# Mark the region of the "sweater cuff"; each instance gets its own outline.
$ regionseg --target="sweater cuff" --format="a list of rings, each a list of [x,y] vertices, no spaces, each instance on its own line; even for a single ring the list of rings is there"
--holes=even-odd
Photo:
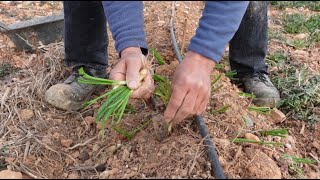
[[[125,49],[129,47],[140,47],[142,54],[146,56],[148,55],[148,50],[147,45],[145,41],[128,41],[118,45],[116,49],[119,55],[120,58],[121,56],[121,52]]]
[[[192,41],[189,46],[188,49],[197,53],[201,54],[201,55],[206,57],[210,59],[216,63],[219,63],[220,62],[223,55],[220,54],[222,53],[215,52],[211,49],[209,47],[207,48],[200,43],[195,42],[197,41]]]

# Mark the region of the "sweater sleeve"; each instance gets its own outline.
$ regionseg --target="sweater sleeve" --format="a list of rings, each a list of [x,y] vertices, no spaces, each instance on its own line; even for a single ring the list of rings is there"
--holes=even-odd
[[[144,28],[143,5],[142,1],[102,1],[102,3],[107,21],[109,25],[110,31],[112,32],[112,36],[115,41],[115,47],[118,53],[121,54],[122,50],[128,47],[141,47],[142,53],[146,55],[148,53]]]
[[[198,53],[219,63],[224,53],[225,48],[228,43],[232,38],[238,29],[247,7],[249,2],[247,1],[207,1],[199,23],[199,27],[197,28],[195,36],[192,38],[188,49]]]

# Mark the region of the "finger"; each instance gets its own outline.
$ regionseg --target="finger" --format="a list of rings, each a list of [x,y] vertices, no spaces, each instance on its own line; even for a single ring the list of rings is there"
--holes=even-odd
[[[210,93],[210,89],[208,90],[205,88],[199,88],[198,91],[199,92],[195,105],[193,110],[194,114],[197,114],[200,110],[201,105],[204,100],[206,100],[206,98],[209,98]]]
[[[197,113],[202,102],[205,96],[203,94],[199,93],[196,99],[196,101],[192,112],[194,113],[192,114],[196,114]]]
[[[126,66],[125,61],[120,61],[111,71],[109,77],[109,78],[113,80],[124,81],[125,79]]]
[[[131,98],[141,98],[146,99],[150,98],[155,88],[154,85],[154,81],[149,72],[148,72],[147,76],[146,76],[141,85],[138,89],[134,90],[131,96]]]
[[[182,121],[190,114],[194,114],[193,111],[196,102],[197,96],[196,91],[189,91],[189,92],[184,99],[184,100],[181,106],[177,112],[176,115],[172,121],[174,123],[178,123]]]
[[[196,114],[199,115],[203,113],[206,109],[206,108],[209,103],[209,101],[210,97],[209,99],[210,94],[209,92],[207,96],[205,96],[205,97],[202,101],[198,110]]]
[[[165,119],[167,122],[172,121],[173,118],[175,117],[176,113],[182,104],[183,101],[188,91],[188,89],[184,88],[178,88],[181,87],[176,85],[175,88],[172,89],[172,94],[169,101],[166,109],[164,113]]]
[[[140,74],[141,64],[142,59],[130,58],[129,57],[126,61],[126,79],[129,88],[134,90],[138,88],[140,86],[140,82],[139,78]],[[142,54],[140,58],[142,58],[143,55]]]

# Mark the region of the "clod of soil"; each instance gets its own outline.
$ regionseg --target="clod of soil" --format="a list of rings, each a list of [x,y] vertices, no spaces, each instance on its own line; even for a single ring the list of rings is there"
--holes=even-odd
[[[76,172],[72,172],[72,173],[68,175],[68,179],[79,179],[80,177],[78,173]]]
[[[0,172],[0,178],[3,179],[22,179],[22,173],[20,172],[16,172],[9,170],[4,170]]]
[[[248,170],[247,175],[248,178],[261,179],[281,179],[281,171],[277,164],[270,157],[264,153],[258,150],[250,148],[247,148],[244,150],[250,161],[246,169]]]
[[[166,138],[168,137],[169,133],[168,129],[169,125],[168,124],[165,120],[164,116],[161,114],[159,114],[153,117],[153,119],[152,124],[153,122],[154,131],[153,131],[155,136],[157,140],[157,141],[161,142]]]
[[[271,116],[272,120],[276,123],[281,123],[286,119],[286,115],[276,108],[273,108],[271,112]]]
[[[171,76],[174,72],[176,68],[179,63],[178,61],[173,61],[169,64],[161,65],[156,68],[155,70],[156,74],[159,74],[167,76]]]
[[[60,141],[62,146],[66,147],[70,147],[73,142],[73,140],[69,139],[63,139]]]
[[[88,116],[84,118],[84,121],[89,125],[93,124],[95,122],[95,118],[90,116]]]
[[[29,109],[23,109],[22,111],[21,109],[20,117],[24,120],[28,120],[34,117],[34,113],[33,110]]]
[[[261,140],[259,139],[260,138],[255,135],[251,133],[247,133],[244,135],[246,139],[254,140],[257,141],[261,142]]]

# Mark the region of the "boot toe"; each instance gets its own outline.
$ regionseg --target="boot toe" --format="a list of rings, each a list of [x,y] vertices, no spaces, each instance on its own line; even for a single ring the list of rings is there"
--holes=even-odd
[[[56,84],[49,88],[45,93],[45,101],[54,106],[61,109],[66,110],[78,110],[82,108],[82,106],[83,102],[79,101],[75,101],[74,93],[72,92],[72,88],[67,84]]]

